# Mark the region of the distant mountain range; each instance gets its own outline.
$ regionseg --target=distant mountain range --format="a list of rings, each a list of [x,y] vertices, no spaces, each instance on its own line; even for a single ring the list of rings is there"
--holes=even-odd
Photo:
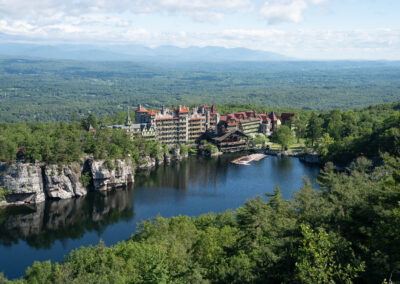
[[[32,57],[58,59],[85,60],[94,61],[164,61],[168,62],[177,61],[208,61],[212,62],[237,61],[285,61],[294,59],[276,53],[249,49],[245,48],[228,48],[208,46],[209,47],[191,47],[183,48],[172,46],[162,46],[155,48],[151,48],[140,45],[111,45],[107,46],[77,45],[47,45],[16,43],[0,43],[0,56],[25,57]]]

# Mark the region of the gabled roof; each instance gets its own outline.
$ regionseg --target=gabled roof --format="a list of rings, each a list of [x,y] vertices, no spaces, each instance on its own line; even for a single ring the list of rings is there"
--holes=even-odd
[[[148,110],[141,105],[139,103],[137,110],[134,111],[136,112],[148,112]]]
[[[229,120],[233,120],[238,121],[238,120],[235,114],[229,113],[226,115],[227,117],[228,122]]]
[[[267,114],[259,114],[259,117],[264,121],[270,121],[271,120],[268,116]]]
[[[149,113],[147,114],[154,115],[158,113],[158,110],[154,109],[147,111]]]
[[[225,115],[220,117],[220,121],[227,121],[228,117]]]
[[[230,131],[221,136],[213,138],[214,141],[220,142],[224,140],[228,137],[232,135],[232,134],[236,134],[241,136],[244,137],[248,137],[247,135],[242,132],[238,130],[233,130],[231,131]]]
[[[189,113],[190,111],[186,108],[182,106],[178,106],[180,107],[176,110],[175,111],[175,112],[180,113]]]

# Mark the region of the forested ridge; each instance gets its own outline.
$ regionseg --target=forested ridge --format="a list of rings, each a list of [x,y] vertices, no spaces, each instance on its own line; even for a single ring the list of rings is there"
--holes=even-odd
[[[354,283],[400,283],[400,118],[399,103],[369,107],[360,110],[317,112],[299,112],[297,116],[306,119],[307,124],[301,129],[300,119],[292,122],[297,124],[299,133],[303,133],[309,147],[319,152],[326,163],[319,176],[320,190],[315,190],[307,179],[292,200],[283,200],[278,187],[271,194],[250,199],[239,209],[218,214],[206,214],[196,217],[181,216],[170,218],[159,217],[142,222],[137,233],[127,240],[107,248],[103,243],[73,251],[63,263],[36,262],[26,270],[25,276],[14,282],[27,283]],[[341,171],[336,171],[334,161],[347,166]]]
[[[19,58],[0,58],[0,121],[11,122],[36,121],[46,122],[67,121],[74,111],[86,117],[90,111],[98,117],[103,117],[126,110],[126,106],[141,103],[150,107],[197,104],[250,104],[275,108],[295,108],[319,110],[338,109],[348,109],[376,104],[396,101],[400,100],[400,62],[371,62],[342,61],[328,62],[261,62],[203,63],[199,62],[185,63],[97,62],[82,62],[66,60],[54,60]]]

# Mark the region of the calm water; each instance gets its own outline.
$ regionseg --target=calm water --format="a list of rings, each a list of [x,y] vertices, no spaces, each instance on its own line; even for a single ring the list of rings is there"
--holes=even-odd
[[[236,155],[225,155],[219,158],[209,159],[193,157],[179,164],[162,167],[152,171],[145,171],[137,174],[134,186],[103,194],[90,194],[84,197],[70,200],[50,201],[34,206],[10,207],[0,210],[0,272],[3,271],[8,278],[20,277],[27,266],[31,266],[34,260],[45,261],[43,260],[60,261],[73,249],[98,243],[101,238],[108,245],[127,239],[134,231],[138,222],[156,215],[167,217],[183,214],[193,216],[212,211],[218,212],[239,207],[248,199],[272,191],[277,184],[280,188],[284,198],[292,198],[292,193],[302,186],[302,177],[307,176],[314,181],[320,168],[301,163],[297,158],[287,158],[269,157],[250,166],[240,166],[229,163]]]

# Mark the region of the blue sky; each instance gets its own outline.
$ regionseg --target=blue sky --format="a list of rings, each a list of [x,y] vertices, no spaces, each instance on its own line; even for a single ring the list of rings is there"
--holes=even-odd
[[[206,46],[241,47],[276,52],[302,59],[377,59],[400,60],[400,0],[394,0],[190,0],[10,0],[0,0],[0,42],[28,42],[52,44],[65,43],[71,44],[122,45],[138,44],[153,47],[162,45],[189,46]]]

